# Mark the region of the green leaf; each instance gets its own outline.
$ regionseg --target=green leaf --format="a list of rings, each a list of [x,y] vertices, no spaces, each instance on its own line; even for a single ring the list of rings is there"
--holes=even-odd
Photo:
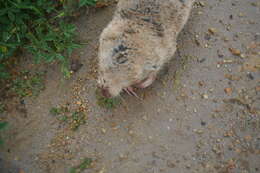
[[[13,5],[20,9],[29,9],[33,11],[39,15],[42,16],[43,15],[39,9],[37,8],[36,7],[36,6],[29,5],[24,3],[17,3],[19,4],[12,2],[11,2]]]
[[[82,7],[87,5],[94,6],[96,4],[96,0],[80,0],[79,5],[79,7]]]
[[[55,18],[60,18],[65,16],[66,15],[65,12],[63,12],[59,13],[56,17],[55,15]]]
[[[8,122],[0,122],[0,130],[4,130],[8,125]]]
[[[85,158],[82,163],[79,163],[81,164],[75,167],[70,168],[69,173],[80,173],[84,171],[84,170],[89,168],[91,165],[91,163],[94,161],[90,158]]]
[[[8,73],[6,68],[4,64],[0,64],[0,81],[2,79],[6,79],[10,78],[10,74]],[[1,55],[1,51],[0,54]],[[0,57],[1,60],[1,56]]]
[[[15,16],[12,12],[8,12],[8,17],[12,22],[15,21]]]
[[[69,173],[77,173],[77,169],[75,168],[70,168]]]
[[[0,16],[0,23],[10,25],[10,21],[9,21],[7,16]],[[2,26],[1,25],[1,27],[2,27]]]
[[[70,74],[67,61],[73,50],[80,46],[74,42],[74,38],[76,31],[76,25],[70,24],[62,18],[68,16],[67,11],[69,5],[64,1],[79,2],[81,6],[88,5],[95,5],[96,0],[65,0],[61,1],[39,0],[0,0],[0,59],[4,60],[10,56],[19,48],[24,48],[33,54],[36,62],[46,62],[48,63],[56,61],[61,62],[62,72],[68,77]],[[4,71],[0,71],[0,79],[4,78],[8,75]]]
[[[3,139],[0,138],[0,145],[1,147],[4,143]]]
[[[92,163],[92,159],[90,158],[85,158],[83,162],[79,165],[79,169],[82,171],[90,167],[91,163]]]
[[[2,35],[3,33],[2,37],[4,42],[7,42],[10,38],[12,36],[11,33],[7,32],[3,32]]]
[[[7,12],[8,14],[8,8],[4,8],[0,10],[0,16],[2,16],[6,14]]]

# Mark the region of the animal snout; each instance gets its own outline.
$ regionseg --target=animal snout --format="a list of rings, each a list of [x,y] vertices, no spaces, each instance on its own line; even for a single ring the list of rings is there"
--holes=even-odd
[[[101,88],[101,92],[103,96],[104,97],[109,98],[113,97],[112,96],[109,91],[108,88]]]

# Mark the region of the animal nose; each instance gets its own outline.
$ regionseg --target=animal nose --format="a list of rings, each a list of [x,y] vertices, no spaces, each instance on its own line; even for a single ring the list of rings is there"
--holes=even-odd
[[[108,92],[110,91],[106,88],[102,88],[101,91],[102,95],[107,98],[111,98],[113,96]]]

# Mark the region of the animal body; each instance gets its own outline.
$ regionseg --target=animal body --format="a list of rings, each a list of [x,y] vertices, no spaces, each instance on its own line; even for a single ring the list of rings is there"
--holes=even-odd
[[[163,66],[174,54],[176,50],[176,44],[177,36],[184,26],[188,19],[194,0],[119,0],[113,19],[103,31],[100,36],[98,57],[99,59],[98,69],[99,73],[98,79],[98,83],[102,90],[103,95],[107,97],[114,97],[119,95],[123,90],[132,95],[136,95],[132,87],[145,88],[152,84],[155,79],[157,74]]]

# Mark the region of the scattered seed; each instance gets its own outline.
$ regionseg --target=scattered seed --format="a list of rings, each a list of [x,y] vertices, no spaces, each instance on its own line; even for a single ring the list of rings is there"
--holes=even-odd
[[[209,98],[207,94],[203,94],[202,97],[204,99],[208,99]]]
[[[260,86],[258,86],[255,88],[258,93],[260,90]]]
[[[240,56],[241,55],[241,51],[237,49],[233,48],[229,48],[229,50],[233,55]]]
[[[176,166],[176,165],[173,161],[167,160],[167,166],[170,168],[175,168]]]
[[[216,28],[210,28],[208,29],[209,33],[212,33],[210,34],[215,35],[217,32]]]
[[[225,74],[225,78],[226,78],[232,81],[239,81],[241,78],[238,76],[229,74]]]
[[[101,130],[104,135],[106,133],[106,129],[102,128]]]
[[[231,95],[233,90],[231,89],[233,88],[225,88],[224,90],[226,94]]]

